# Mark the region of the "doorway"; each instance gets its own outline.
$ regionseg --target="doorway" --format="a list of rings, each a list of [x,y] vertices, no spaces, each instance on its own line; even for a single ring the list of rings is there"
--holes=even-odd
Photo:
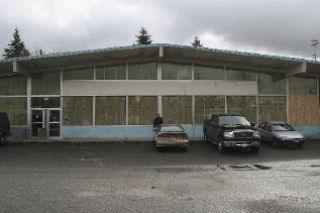
[[[47,138],[59,138],[60,136],[60,128],[61,124],[60,119],[60,114],[61,110],[59,109],[31,109],[32,121],[32,137]]]

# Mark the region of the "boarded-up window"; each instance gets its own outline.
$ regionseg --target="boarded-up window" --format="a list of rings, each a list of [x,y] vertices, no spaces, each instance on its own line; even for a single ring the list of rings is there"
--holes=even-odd
[[[192,124],[192,97],[190,96],[163,96],[162,99],[162,103],[163,115],[164,123],[169,124]]]
[[[126,78],[126,65],[115,65],[111,66],[102,66],[96,67],[96,79],[99,80],[125,80]]]
[[[8,115],[10,122],[11,125],[26,125],[27,123],[27,98],[22,98],[18,97],[20,98],[0,98],[0,112],[6,112]]]
[[[256,81],[256,74],[255,72],[251,72],[242,70],[235,70],[227,69],[226,72],[226,79],[229,80],[239,80],[252,81]]]
[[[287,113],[286,110],[286,97],[259,97],[259,123],[266,121],[284,121],[284,123],[287,119],[286,118]]]
[[[157,64],[155,63],[146,63],[144,64],[130,64],[128,67],[128,79],[131,80],[156,80],[157,78]]]
[[[317,79],[315,78],[291,78],[290,81],[290,94],[293,95],[316,95],[317,93]]]
[[[165,80],[191,80],[192,78],[192,66],[190,65],[183,65],[175,64],[166,63],[162,64],[162,79]]]
[[[94,78],[94,71],[93,67],[88,67],[90,68],[84,68],[72,69],[63,71],[63,80],[93,80]]]
[[[315,95],[295,95],[289,97],[290,120],[290,124],[295,125],[319,125],[319,96]]]
[[[155,117],[157,113],[157,97],[132,96],[134,97],[129,97],[128,105],[129,121],[129,125],[151,125],[153,124],[153,120]]]
[[[195,65],[194,68],[194,79],[197,80],[224,80],[224,69],[222,68],[209,67],[205,66],[201,66]]]
[[[96,116],[95,114],[96,125],[125,125],[126,121],[126,97],[96,97]]]
[[[286,86],[285,80],[285,76],[282,74],[274,74],[258,73],[258,90],[260,94],[285,94],[285,84]]]
[[[32,76],[32,95],[59,95],[60,93],[60,72],[51,72],[49,73],[33,73]]]
[[[67,126],[80,126],[91,125],[92,123],[92,97],[64,97],[63,100],[63,124]]]
[[[256,122],[256,99],[255,97],[247,96],[231,96],[227,97],[227,112],[228,114],[232,114],[241,115],[245,117],[251,122]]]
[[[195,99],[195,111],[194,109],[195,117],[195,124],[203,124],[204,120],[210,118],[212,114],[224,114],[225,112],[225,100],[224,96],[196,96]]]
[[[1,77],[0,80],[0,95],[26,95],[27,93],[27,78],[24,76],[14,76],[10,77]]]

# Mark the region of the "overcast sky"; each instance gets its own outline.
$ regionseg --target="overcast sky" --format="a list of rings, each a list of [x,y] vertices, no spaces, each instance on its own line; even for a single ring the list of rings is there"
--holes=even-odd
[[[313,54],[310,39],[320,39],[320,0],[200,0],[194,1],[182,0],[53,0],[0,0],[1,9],[0,16],[0,54],[11,40],[14,28],[18,27],[22,39],[29,50],[33,51],[40,48],[49,53],[54,52],[68,51],[130,45],[136,41],[135,36],[143,25],[152,36],[153,43],[166,43],[190,45],[195,35],[199,37],[204,46],[213,48],[237,50],[309,58]]]

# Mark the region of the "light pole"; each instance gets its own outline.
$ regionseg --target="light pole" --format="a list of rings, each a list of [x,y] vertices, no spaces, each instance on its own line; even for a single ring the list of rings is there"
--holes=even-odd
[[[319,44],[319,40],[315,39],[314,39],[312,40],[311,41],[311,46],[314,47],[314,54],[312,55],[314,58],[316,62],[317,60],[317,45]]]

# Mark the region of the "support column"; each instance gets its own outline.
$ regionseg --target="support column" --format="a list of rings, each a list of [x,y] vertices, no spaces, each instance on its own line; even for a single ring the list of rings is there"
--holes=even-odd
[[[63,138],[62,134],[63,122],[63,70],[60,70],[60,110],[61,108],[60,113],[60,138]]]
[[[289,78],[286,78],[285,83],[286,81],[286,109],[287,123],[290,123],[290,96],[289,98],[290,94],[290,86],[289,88],[290,84],[289,86],[290,83]]]
[[[31,105],[31,95],[32,83],[31,74],[29,73],[27,77],[27,137],[32,137],[32,122]]]

